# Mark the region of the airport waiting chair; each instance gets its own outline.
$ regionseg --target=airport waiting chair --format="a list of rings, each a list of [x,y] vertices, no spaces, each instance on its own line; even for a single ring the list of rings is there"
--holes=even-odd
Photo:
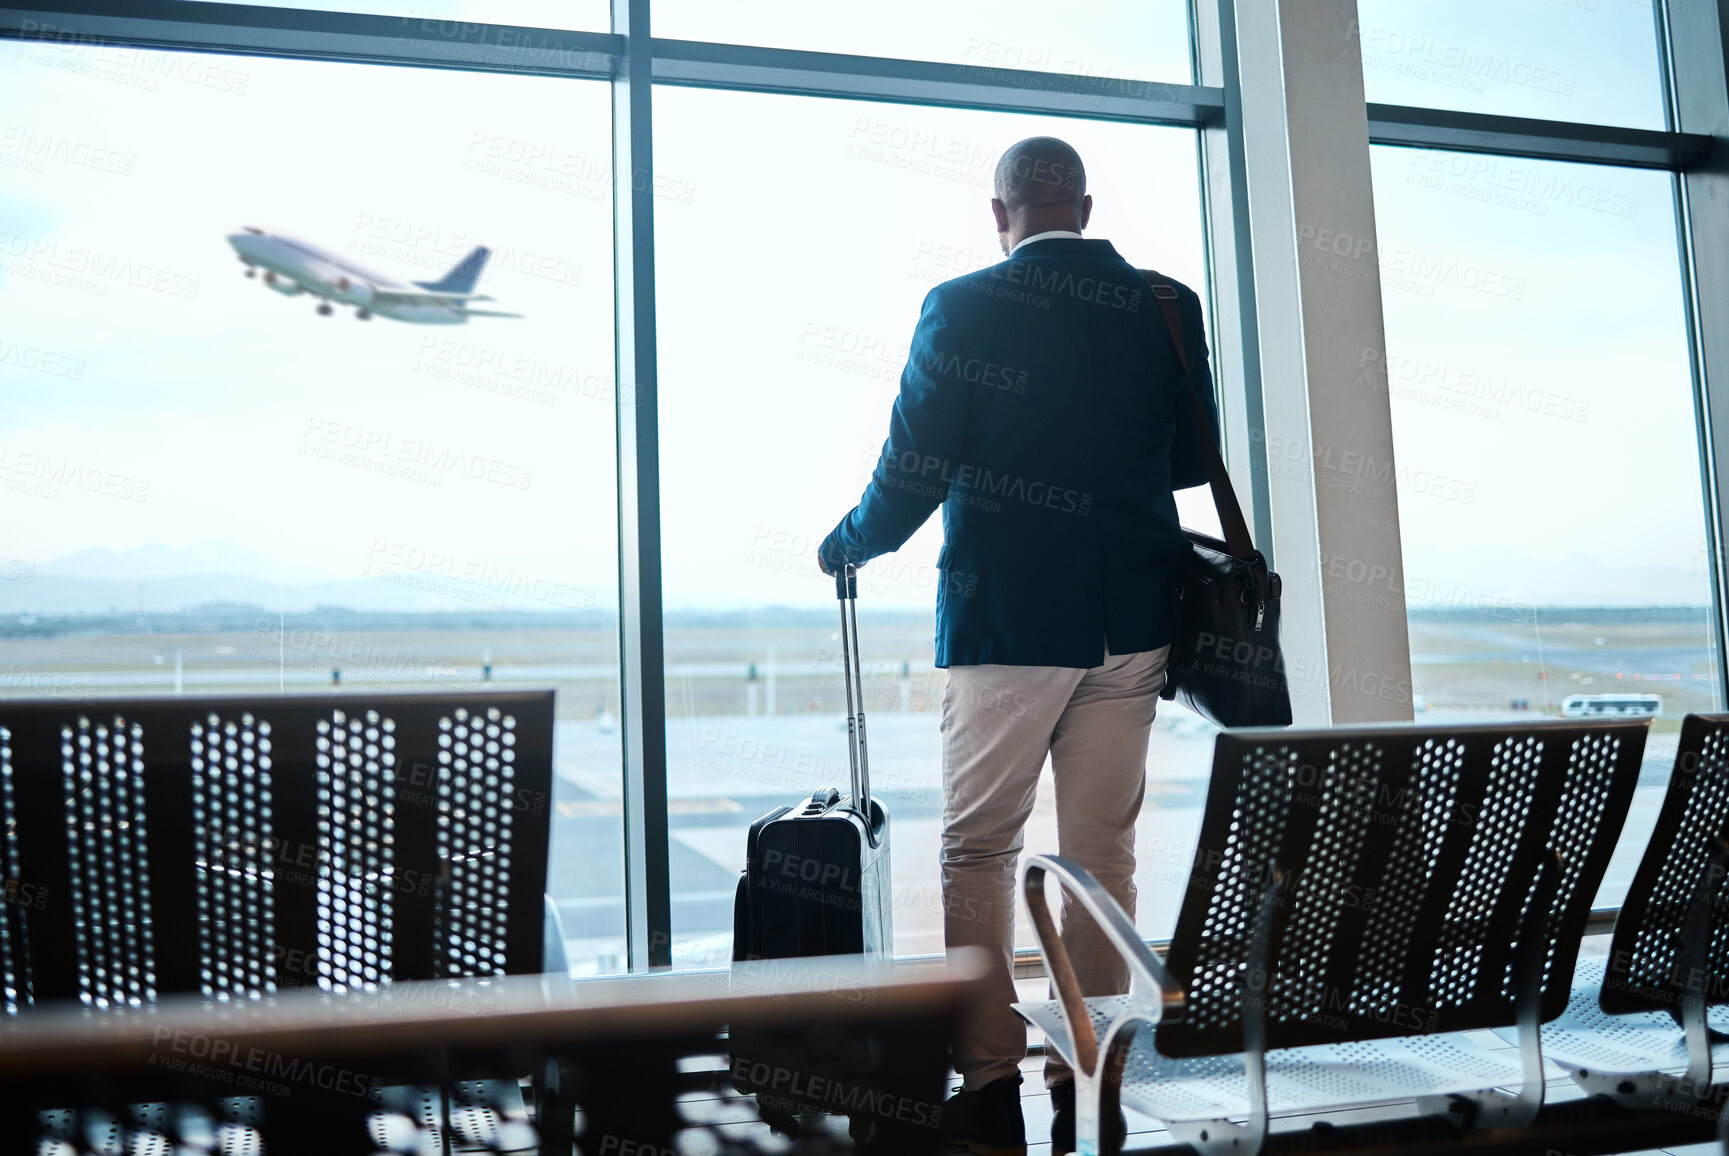
[[[1729,715],[1688,715],[1682,726],[1675,763],[1653,833],[1617,918],[1608,956],[1581,962],[1565,1012],[1541,1032],[1545,1055],[1587,1090],[1636,1109],[1657,1106],[1692,1110],[1722,1094],[1713,1077],[1729,1062],[1729,1037],[1708,1022],[1708,1009],[1729,1003],[1729,858]]]
[[[0,910],[0,1004],[11,1017],[65,1001],[96,1009],[139,1008],[180,992],[219,1002],[254,1001],[300,986],[339,992],[374,990],[402,981],[540,973],[552,949],[545,889],[551,812],[554,693],[545,691],[333,696],[22,701],[0,704],[0,864],[7,878]],[[478,1142],[505,1126],[522,1100],[514,1079],[471,1090],[471,1105],[435,1104],[448,1127]],[[394,1089],[393,1098],[426,1106],[425,1089]]]
[[[1345,728],[1323,731],[1242,730],[1219,735],[1196,857],[1169,952],[1162,960],[1149,949],[1126,914],[1081,867],[1056,856],[1032,856],[1022,866],[1021,885],[1059,999],[1016,1005],[1076,1072],[1079,1151],[1099,1151],[1099,1123],[1122,1103],[1159,1120],[1202,1155],[1259,1152],[1272,1118],[1415,1100],[1422,1110],[1465,1125],[1511,1127],[1534,1120],[1545,1091],[1538,1024],[1562,1014],[1591,900],[1606,868],[1636,784],[1647,722],[1561,722],[1511,725]],[[1051,877],[1097,922],[1129,967],[1132,988],[1126,995],[1082,998],[1045,894]],[[1465,1032],[1518,1024],[1518,1049],[1484,1048]]]

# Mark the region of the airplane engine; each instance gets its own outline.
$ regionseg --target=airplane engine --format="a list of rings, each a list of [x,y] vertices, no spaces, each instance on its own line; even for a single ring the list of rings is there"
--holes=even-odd
[[[264,283],[275,291],[287,296],[294,296],[299,294],[303,291],[302,286],[292,279],[281,276],[272,271],[267,271],[264,275]]]
[[[334,287],[338,296],[343,300],[359,306],[370,305],[374,295],[373,287],[369,283],[354,280],[346,276],[341,276],[335,280]]]

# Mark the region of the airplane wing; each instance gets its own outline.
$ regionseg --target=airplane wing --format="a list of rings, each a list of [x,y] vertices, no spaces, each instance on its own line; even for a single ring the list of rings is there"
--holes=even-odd
[[[421,289],[376,289],[372,300],[379,305],[453,305],[460,306],[470,301],[489,301],[494,299],[489,296],[471,293],[449,292]]]
[[[526,318],[524,314],[497,311],[465,309],[461,309],[465,316],[474,317],[519,318]]]

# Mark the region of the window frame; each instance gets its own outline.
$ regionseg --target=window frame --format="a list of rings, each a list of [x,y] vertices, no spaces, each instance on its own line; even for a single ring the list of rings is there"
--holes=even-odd
[[[671,944],[664,640],[661,585],[654,241],[652,88],[659,84],[1037,114],[1190,128],[1196,130],[1219,393],[1229,458],[1260,542],[1271,543],[1259,362],[1236,50],[1235,0],[1189,0],[1193,84],[1188,85],[651,38],[651,0],[612,0],[612,30],[606,33],[175,0],[38,0],[26,6],[0,7],[0,38],[547,76],[610,84],[613,95],[615,322],[620,550],[620,628],[628,959],[631,972],[671,966]],[[1729,312],[1729,225],[1692,212],[1729,183],[1713,148],[1729,126],[1719,5],[1652,3],[1670,128],[1648,130],[1369,103],[1369,143],[1668,170],[1673,176],[1703,470],[1718,654],[1729,640],[1720,554],[1729,489],[1729,390],[1708,390],[1707,366],[1729,366],[1729,323],[1705,324]],[[1588,931],[1608,930],[1615,911],[1594,911]]]

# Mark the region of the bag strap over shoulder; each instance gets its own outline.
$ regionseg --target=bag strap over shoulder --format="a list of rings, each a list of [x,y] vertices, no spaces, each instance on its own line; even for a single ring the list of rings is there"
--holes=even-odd
[[[1212,426],[1193,383],[1179,307],[1177,288],[1166,278],[1155,270],[1141,270],[1163,315],[1184,374],[1183,391],[1188,400],[1196,438],[1201,448],[1213,500],[1228,549],[1233,557],[1246,557],[1255,551],[1253,541],[1220,452]]]

